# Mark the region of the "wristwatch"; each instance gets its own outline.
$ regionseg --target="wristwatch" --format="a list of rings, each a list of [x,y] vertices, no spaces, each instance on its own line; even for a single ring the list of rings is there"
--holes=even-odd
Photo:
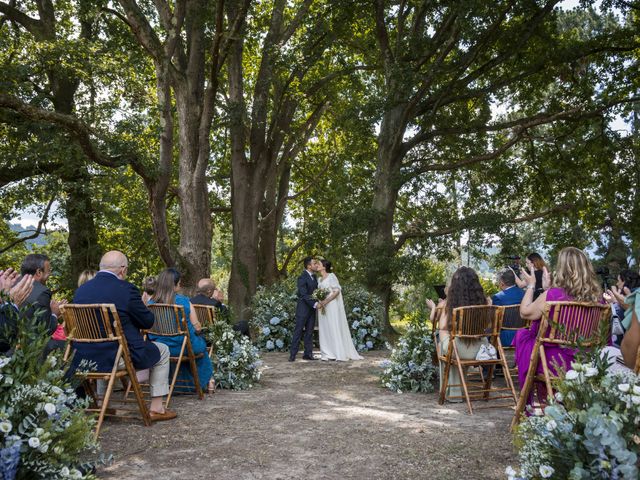
[[[526,288],[527,290],[530,289],[532,290],[535,289],[535,285],[527,285]]]

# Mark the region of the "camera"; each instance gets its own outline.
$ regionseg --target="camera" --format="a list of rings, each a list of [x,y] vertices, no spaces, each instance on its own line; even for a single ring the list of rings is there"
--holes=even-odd
[[[515,272],[516,276],[520,276],[520,271],[521,267],[520,262],[521,257],[517,255],[513,256],[507,256],[506,259],[512,261],[506,267],[506,268],[511,269]]]

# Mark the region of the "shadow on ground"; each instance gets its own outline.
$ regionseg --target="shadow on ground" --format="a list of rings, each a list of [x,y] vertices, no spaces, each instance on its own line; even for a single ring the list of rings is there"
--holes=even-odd
[[[113,455],[113,464],[99,470],[100,478],[161,479],[379,479],[423,478],[428,479],[505,479],[505,466],[516,463],[509,426],[513,411],[509,409],[481,410],[470,416],[462,404],[438,406],[436,394],[395,394],[378,386],[379,363],[387,352],[366,353],[364,361],[347,363],[298,361],[289,364],[284,353],[264,354],[265,370],[260,386],[245,392],[219,392],[200,401],[190,396],[176,397],[172,406],[178,411],[178,419],[144,428],[140,422],[107,422],[100,437],[104,452]]]

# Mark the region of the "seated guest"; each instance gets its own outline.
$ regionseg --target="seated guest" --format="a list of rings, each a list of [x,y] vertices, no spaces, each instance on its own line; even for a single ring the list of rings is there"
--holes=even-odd
[[[50,334],[53,334],[58,326],[57,318],[60,314],[59,305],[64,302],[53,300],[51,290],[45,285],[51,273],[51,267],[49,258],[45,255],[41,254],[29,254],[24,259],[21,266],[21,275],[31,275],[33,278],[33,290],[25,302],[31,305],[25,314],[29,317],[37,315],[40,322],[45,325]]]
[[[622,339],[620,347],[612,346],[604,348],[604,354],[608,357],[611,371],[630,369],[634,369],[636,361],[638,350],[640,346],[640,288],[635,288],[633,292],[624,299],[626,305],[625,316],[631,318],[631,324]]]
[[[189,336],[194,354],[205,354],[196,360],[199,381],[201,388],[213,391],[214,385],[210,383],[213,371],[211,360],[206,353],[206,342],[199,334],[201,326],[187,296],[176,293],[180,288],[180,274],[177,270],[170,268],[164,270],[158,275],[154,294],[149,303],[174,304],[181,305],[184,309]],[[182,344],[182,337],[169,337],[149,335],[149,337],[168,346],[172,356],[178,357]],[[187,382],[191,390],[195,390],[195,384],[188,364],[182,364],[180,368],[179,379]]]
[[[195,305],[205,305],[214,306],[219,312],[224,313],[228,312],[228,307],[223,302],[222,291],[216,287],[216,285],[212,279],[208,278],[204,278],[198,281],[198,287],[196,291],[196,296],[191,298],[191,303]],[[233,329],[239,332],[243,335],[249,337],[249,326],[247,321],[240,321],[233,324]]]
[[[629,295],[637,290],[640,285],[640,276],[636,271],[625,269],[618,274],[616,285],[611,287],[605,294],[605,298],[608,302],[613,304],[615,316],[622,320],[621,325],[626,332],[631,326],[631,310],[628,309],[628,303],[626,299]]]
[[[440,352],[445,355],[449,347],[450,336],[449,332],[451,328],[449,321],[452,317],[453,308],[476,305],[486,305],[490,303],[484,292],[483,288],[475,271],[468,267],[463,266],[457,269],[451,278],[447,293],[447,299],[441,304],[445,306],[439,319],[439,334]],[[456,340],[456,345],[461,359],[475,359],[482,344],[487,344],[487,339],[464,339]],[[449,371],[449,384],[459,386],[449,386],[446,396],[451,397],[461,397],[450,400],[456,402],[462,402],[461,380],[457,368],[453,367]],[[427,304],[434,314],[436,307],[433,301],[427,299]],[[444,369],[440,363],[440,388],[442,388]]]
[[[97,304],[102,303],[115,304],[127,342],[133,365],[136,370],[150,369],[151,419],[155,421],[174,419],[177,413],[164,408],[163,400],[169,390],[169,349],[165,344],[145,340],[139,330],[151,328],[155,320],[153,315],[142,301],[138,289],[132,284],[125,281],[128,267],[128,261],[125,255],[118,251],[109,251],[100,260],[100,270],[93,279],[80,286],[76,291],[73,300],[74,304]],[[78,344],[76,348],[76,357],[92,360],[98,364],[100,371],[112,368],[114,351],[97,351],[90,346]]]
[[[520,310],[521,318],[532,321],[530,329],[522,329],[518,331],[513,342],[520,386],[524,385],[542,316],[546,302],[561,301],[600,302],[602,298],[602,290],[590,261],[582,251],[573,247],[568,247],[561,250],[558,257],[553,287],[543,293],[533,302],[533,293],[536,287],[536,277],[523,271],[522,275],[527,284],[524,297],[521,303]],[[556,375],[555,363],[569,369],[575,355],[575,350],[551,344],[545,344],[545,350],[550,370]],[[548,270],[544,268],[544,283],[548,281]],[[536,373],[543,374],[543,368],[540,362]],[[539,390],[540,394],[546,396],[546,392]],[[532,396],[527,401],[531,404]]]
[[[513,271],[509,269],[506,269],[498,273],[497,280],[498,285],[501,291],[492,296],[492,304],[498,306],[503,306],[516,305],[520,304],[525,292],[516,285],[516,277]],[[503,330],[500,335],[500,339],[503,346],[511,346],[515,334],[515,330]]]
[[[146,277],[143,281],[142,288],[143,292],[142,293],[142,299],[145,304],[148,304],[151,299],[155,293],[157,282],[157,276]]]
[[[3,271],[0,269],[0,292],[2,295],[0,298],[0,353],[7,354],[10,350],[17,331],[17,321],[19,313],[19,309],[24,305],[28,297],[31,295],[34,281],[31,275],[23,275],[21,279],[17,282],[18,272],[10,268]]]

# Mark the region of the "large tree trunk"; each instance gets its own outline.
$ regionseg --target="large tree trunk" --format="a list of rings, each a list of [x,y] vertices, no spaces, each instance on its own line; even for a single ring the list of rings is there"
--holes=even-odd
[[[397,269],[394,261],[396,250],[393,234],[393,227],[398,193],[401,183],[399,177],[402,158],[400,143],[398,136],[398,126],[402,123],[403,105],[398,105],[385,113],[378,138],[377,162],[375,175],[372,208],[374,215],[368,231],[368,261],[366,265],[366,281],[368,288],[380,296],[383,302],[384,310],[384,326],[386,333],[395,333],[389,321],[389,309],[392,299],[392,284]]]

